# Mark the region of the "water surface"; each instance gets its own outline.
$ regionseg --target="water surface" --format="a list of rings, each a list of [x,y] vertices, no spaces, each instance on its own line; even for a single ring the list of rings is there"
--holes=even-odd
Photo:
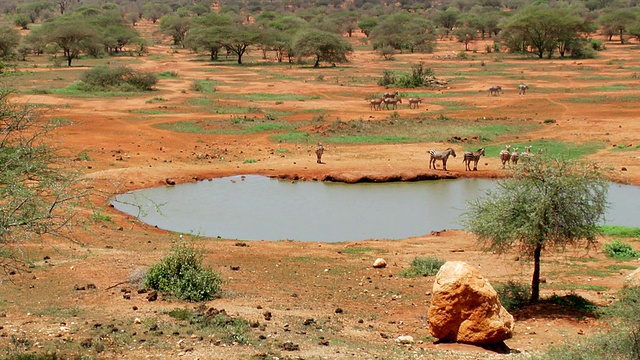
[[[138,217],[144,222],[168,230],[211,237],[233,238],[247,240],[286,240],[336,242],[369,239],[399,239],[426,234],[445,229],[460,229],[459,215],[466,210],[467,201],[482,195],[495,184],[494,180],[482,179],[429,180],[416,182],[362,183],[355,184],[293,181],[279,180],[257,175],[248,175],[213,179],[199,182],[147,189],[119,195],[113,202],[116,209]],[[637,214],[639,210],[640,187],[612,184],[609,190],[609,201],[613,204],[607,215],[607,224],[638,226]]]

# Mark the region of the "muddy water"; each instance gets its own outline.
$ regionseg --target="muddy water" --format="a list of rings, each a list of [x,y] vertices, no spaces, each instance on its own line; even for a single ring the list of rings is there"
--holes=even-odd
[[[113,202],[116,209],[137,217],[149,224],[172,231],[214,237],[232,238],[246,240],[287,240],[332,242],[353,241],[368,239],[398,239],[427,234],[433,231],[462,228],[458,222],[460,214],[466,210],[466,201],[482,195],[494,185],[494,181],[485,179],[466,179],[407,182],[355,184],[283,181],[255,175],[222,178],[170,187],[153,188],[119,195]],[[610,209],[607,214],[607,224],[631,226],[640,226],[637,215],[640,211],[640,187],[612,184],[609,190]]]

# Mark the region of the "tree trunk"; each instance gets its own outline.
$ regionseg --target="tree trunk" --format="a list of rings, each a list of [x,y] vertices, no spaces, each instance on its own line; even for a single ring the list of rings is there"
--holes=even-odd
[[[317,56],[313,67],[316,68],[320,67],[319,66],[320,60],[320,56]]]
[[[619,30],[620,41],[622,45],[623,44],[624,44],[623,30]]]
[[[532,279],[532,289],[530,301],[532,303],[536,303],[539,301],[540,293],[540,260],[542,245],[540,242],[536,247],[534,251],[534,269]]]

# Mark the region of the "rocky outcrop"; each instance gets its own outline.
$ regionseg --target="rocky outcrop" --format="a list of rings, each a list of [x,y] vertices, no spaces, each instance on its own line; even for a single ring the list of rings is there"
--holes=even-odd
[[[627,287],[633,287],[640,286],[640,267],[632,272],[628,275],[627,276],[624,282],[624,286]]]
[[[436,276],[432,292],[432,299],[428,314],[431,335],[443,342],[457,342],[482,345],[495,344],[511,338],[514,326],[514,317],[500,304],[497,293],[487,280],[482,277],[477,269],[463,262],[447,262],[440,269]]]

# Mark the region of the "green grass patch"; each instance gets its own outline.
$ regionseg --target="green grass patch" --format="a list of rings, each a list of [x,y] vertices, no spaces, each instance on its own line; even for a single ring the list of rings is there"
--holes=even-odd
[[[369,252],[372,252],[377,249],[375,249],[371,247],[349,247],[342,250],[338,251],[338,253],[345,254],[361,254]]]
[[[541,284],[541,288],[560,290],[565,290],[572,291],[576,290],[599,291],[605,291],[609,290],[609,287],[599,285],[583,284],[569,283],[571,284],[557,283],[553,283],[551,284],[547,283],[545,284]]]
[[[475,109],[475,107],[461,102],[453,101],[449,101],[439,100],[437,101],[430,101],[429,104],[425,104],[424,103],[425,107],[431,104],[443,106],[445,111],[457,111],[470,110]]]
[[[287,123],[253,119],[246,121],[220,121],[214,120],[192,121],[187,121],[154,125],[155,127],[166,130],[185,133],[218,134],[246,134],[268,132],[289,131],[293,129],[293,126]]]
[[[399,274],[401,277],[410,278],[421,276],[432,276],[436,275],[440,268],[445,264],[445,260],[434,257],[415,257],[410,264],[410,268],[402,270]]]
[[[50,306],[36,311],[32,314],[39,316],[48,316],[60,318],[69,318],[76,317],[85,312],[83,308],[77,307],[62,308],[57,306]]]
[[[309,144],[314,142],[316,139],[307,132],[294,131],[296,132],[291,132],[280,134],[270,136],[271,139],[277,142],[284,143],[298,143]]]
[[[156,114],[167,114],[171,112],[165,110],[147,109],[138,109],[136,110],[128,110],[128,112],[136,114],[147,114],[151,115]]]
[[[640,227],[631,227],[611,225],[603,225],[598,227],[602,234],[608,236],[624,237],[629,238],[640,238]]]
[[[599,150],[605,148],[604,143],[594,142],[579,144],[540,139],[530,142],[524,143],[510,142],[512,150],[518,148],[520,153],[524,152],[527,146],[531,146],[531,152],[535,155],[541,148],[545,155],[556,156],[561,156],[566,159],[578,159],[584,156],[595,153]],[[498,157],[500,151],[504,149],[505,143],[501,144],[497,144],[487,145],[485,148],[486,155],[489,157]],[[473,150],[477,150],[475,146]]]
[[[191,106],[206,107],[211,106],[215,103],[212,99],[205,97],[198,97],[194,98],[190,98],[186,100],[186,104]]]
[[[617,272],[621,270],[633,270],[637,269],[637,266],[620,264],[616,264],[614,265],[610,265],[606,267],[609,270],[613,272]]]
[[[587,96],[567,98],[566,101],[574,103],[615,103],[638,102],[640,99],[640,95],[622,95],[618,96],[605,94],[607,95],[601,95]]]
[[[192,83],[191,88],[192,90],[200,93],[207,94],[212,94],[216,92],[215,85],[218,85],[219,83],[215,81],[209,80],[196,80]]]

